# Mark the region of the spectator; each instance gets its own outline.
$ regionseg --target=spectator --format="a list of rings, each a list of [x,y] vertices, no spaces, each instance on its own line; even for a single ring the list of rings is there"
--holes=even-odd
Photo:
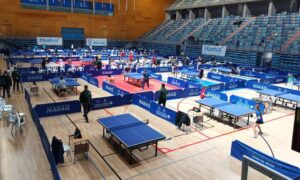
[[[164,108],[166,106],[166,102],[168,93],[167,89],[165,88],[165,84],[162,84],[161,87],[160,91],[158,92],[160,92],[158,104],[163,104]]]
[[[3,80],[3,98],[5,98],[5,92],[7,93],[8,97],[11,97],[10,93],[10,89],[12,85],[12,81],[10,76],[9,75],[7,71],[4,71]]]
[[[145,68],[143,72],[142,74],[143,74],[142,89],[144,89],[144,85],[147,84],[148,89],[149,87],[149,74]]]
[[[20,79],[20,75],[17,69],[18,68],[14,68],[13,73],[12,71],[13,86],[13,90],[14,92],[17,85],[17,91],[19,91],[19,85]]]
[[[88,90],[88,86],[86,85],[84,86],[84,90],[85,91],[81,92],[80,97],[80,101],[83,107],[84,112],[83,117],[85,117],[86,121],[87,124],[89,122],[88,117],[88,113],[90,112],[92,100],[92,95],[90,91]]]

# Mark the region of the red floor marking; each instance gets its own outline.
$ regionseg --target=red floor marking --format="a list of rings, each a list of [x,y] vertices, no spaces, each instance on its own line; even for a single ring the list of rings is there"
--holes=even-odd
[[[126,113],[129,105],[126,105],[125,108],[124,113]]]
[[[104,109],[105,112],[112,116],[115,115],[106,109]]]
[[[130,84],[125,81],[124,80],[124,76],[122,75],[115,75],[117,76],[113,76],[115,82],[111,85],[113,85],[123,90],[127,91],[131,93],[137,93],[141,92],[152,91],[154,92],[160,90],[162,82],[154,79],[150,79],[150,87],[145,86],[145,88],[144,90],[140,87],[133,85]],[[178,87],[168,84],[165,83],[167,89],[171,90],[180,89],[182,88]],[[97,78],[100,85],[102,85],[102,82],[105,81],[106,77],[107,76],[99,76],[95,78]]]
[[[201,135],[204,136],[209,139],[210,137],[206,135],[200,131],[196,129],[191,126],[191,130],[192,129],[195,131],[193,132],[197,132]]]
[[[182,149],[198,144],[214,139],[225,136],[231,134],[241,131],[248,129],[253,126],[247,126],[242,128],[229,132],[219,135],[203,140],[195,142],[195,143],[188,144],[174,149],[170,149],[169,151],[163,153],[167,154],[181,149]],[[267,123],[286,117],[293,115],[295,113],[290,113],[292,114],[288,114],[277,118],[275,118],[264,123]],[[162,147],[161,149],[163,149]]]

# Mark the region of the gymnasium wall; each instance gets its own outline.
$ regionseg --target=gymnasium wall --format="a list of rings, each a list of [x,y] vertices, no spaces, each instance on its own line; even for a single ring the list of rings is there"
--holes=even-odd
[[[56,36],[61,36],[61,27],[84,28],[85,33],[85,37],[100,38],[106,38],[116,40],[135,40],[164,21],[165,17],[164,11],[168,6],[174,2],[174,0],[135,0],[135,9],[134,6],[134,0],[128,0],[128,7],[126,12],[126,0],[103,0],[108,3],[113,2],[115,9],[114,16],[111,17],[107,16],[70,13],[58,12],[53,12],[42,10],[23,9],[20,4],[20,0],[0,0],[0,38],[15,37],[28,37],[47,36],[51,37]],[[97,2],[102,2],[102,0],[94,0]]]

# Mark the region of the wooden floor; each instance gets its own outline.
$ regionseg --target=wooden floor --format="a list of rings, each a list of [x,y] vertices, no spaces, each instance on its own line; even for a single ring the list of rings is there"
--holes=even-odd
[[[226,124],[205,118],[204,129],[198,130],[194,127],[186,132],[179,130],[173,125],[134,105],[120,107],[94,111],[89,114],[90,123],[85,123],[81,113],[70,114],[40,119],[51,143],[52,136],[56,136],[68,144],[68,135],[73,133],[76,125],[82,130],[83,139],[89,140],[96,149],[90,148],[89,160],[81,160],[73,163],[74,157],[65,157],[66,163],[58,166],[62,179],[94,180],[101,179],[141,179],[240,179],[241,169],[241,162],[231,157],[230,153],[231,141],[239,140],[270,155],[268,147],[261,137],[253,138],[253,133],[251,128],[236,130]],[[32,120],[28,117],[29,121],[24,133],[15,137],[10,134],[10,127],[6,127],[4,119],[1,123],[0,134],[1,141],[0,145],[1,163],[0,179],[8,180],[13,179],[52,179],[51,171]],[[96,118],[111,116],[126,113],[130,113],[141,119],[149,119],[152,127],[166,136],[168,140],[159,143],[160,153],[154,158],[154,146],[143,152],[137,151],[133,152],[140,160],[138,164],[130,165],[120,156],[116,152],[102,135],[102,127],[96,122]],[[290,150],[294,115],[292,110],[276,107],[272,113],[265,116],[266,123],[262,125],[265,139],[269,142],[277,158],[300,167],[300,154]],[[49,82],[42,82],[38,85],[42,88],[38,97],[32,97],[33,104],[51,103],[73,99],[78,99],[78,95],[70,96],[66,98],[59,98],[53,93]],[[167,106],[172,109],[185,111],[195,105],[194,101],[198,96],[179,100],[168,101]],[[19,93],[8,101],[16,106],[29,114],[23,95]],[[102,90],[90,85],[93,97],[102,97],[111,95]],[[252,169],[249,175],[250,179],[268,179]],[[78,89],[81,91],[85,81],[78,80],[82,86]],[[30,83],[24,86],[29,87]],[[71,147],[74,145],[71,140]],[[233,93],[242,93],[238,91]]]

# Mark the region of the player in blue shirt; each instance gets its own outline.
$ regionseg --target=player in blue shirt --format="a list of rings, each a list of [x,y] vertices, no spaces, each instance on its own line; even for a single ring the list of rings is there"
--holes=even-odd
[[[265,123],[263,122],[263,118],[262,113],[260,109],[260,105],[258,103],[256,106],[256,117],[257,119],[254,125],[253,126],[254,137],[256,138],[258,135],[258,133],[261,134],[263,134],[261,129],[260,124],[261,124]],[[259,130],[259,131],[257,134],[256,126]]]

